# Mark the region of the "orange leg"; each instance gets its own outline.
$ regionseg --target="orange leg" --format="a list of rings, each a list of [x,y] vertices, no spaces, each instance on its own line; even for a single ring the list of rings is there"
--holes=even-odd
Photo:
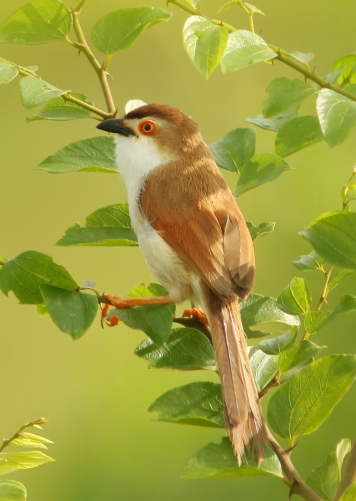
[[[110,301],[111,305],[118,309],[128,308],[136,306],[154,305],[165,304],[173,304],[172,299],[168,296],[162,296],[142,298],[124,298],[120,296],[116,296],[108,294],[104,294],[104,297]]]
[[[184,318],[189,317],[196,317],[201,323],[207,327],[209,327],[209,323],[206,315],[203,310],[196,308],[191,308],[193,309],[188,309],[184,310],[183,315]]]

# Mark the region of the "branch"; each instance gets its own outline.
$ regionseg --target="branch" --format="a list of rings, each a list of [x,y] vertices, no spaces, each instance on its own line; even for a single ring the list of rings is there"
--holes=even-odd
[[[343,473],[341,479],[338,489],[335,496],[334,501],[338,501],[349,486],[356,482],[356,438],[352,447]]]
[[[286,451],[280,446],[269,430],[269,440],[270,444],[278,458],[280,462],[283,472],[290,487],[290,495],[294,494],[298,494],[307,501],[323,501],[311,487],[306,484],[299,474],[291,460],[290,455],[290,451]]]
[[[90,63],[96,72],[98,76],[103,92],[105,99],[108,111],[109,116],[113,117],[116,113],[116,109],[111,92],[111,90],[107,80],[108,74],[106,70],[106,66],[101,65],[91,50],[86,40],[79,21],[80,10],[76,10],[72,9],[73,21],[73,27],[77,37],[79,43],[72,42],[68,39],[68,43],[77,48],[84,53]],[[80,8],[83,6],[84,2],[81,1]]]

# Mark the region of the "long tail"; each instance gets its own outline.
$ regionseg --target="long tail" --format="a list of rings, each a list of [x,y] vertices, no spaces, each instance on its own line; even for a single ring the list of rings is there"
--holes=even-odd
[[[206,305],[208,317],[212,334],[213,343],[216,354],[223,395],[225,415],[225,425],[239,464],[243,459],[246,447],[253,446],[258,463],[263,459],[264,455],[263,443],[268,441],[268,432],[263,416],[256,387],[249,362],[244,332],[241,319],[238,301],[236,296],[230,303],[225,303],[211,291],[208,292],[209,298]]]

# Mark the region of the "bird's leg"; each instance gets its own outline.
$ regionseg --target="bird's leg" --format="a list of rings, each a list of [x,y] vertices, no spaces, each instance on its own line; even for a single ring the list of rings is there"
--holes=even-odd
[[[167,304],[173,304],[172,299],[168,296],[156,296],[144,298],[125,298],[121,296],[106,294],[102,296],[109,301],[111,306],[113,306],[117,309],[121,309],[128,308],[136,306],[156,305]]]

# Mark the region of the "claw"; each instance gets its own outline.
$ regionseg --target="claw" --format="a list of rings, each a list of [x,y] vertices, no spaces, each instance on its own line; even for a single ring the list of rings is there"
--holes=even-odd
[[[183,314],[183,318],[192,317],[196,317],[201,323],[207,327],[209,327],[209,323],[206,314],[201,309],[195,308],[191,308],[193,309],[188,309],[184,310]]]

